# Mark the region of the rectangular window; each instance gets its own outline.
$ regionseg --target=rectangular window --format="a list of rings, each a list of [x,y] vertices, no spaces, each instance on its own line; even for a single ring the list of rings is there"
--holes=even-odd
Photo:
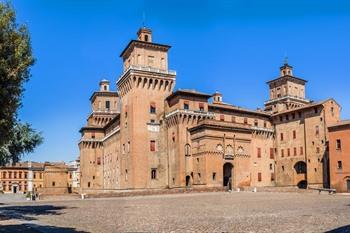
[[[258,120],[254,120],[254,126],[258,127]]]
[[[270,170],[273,170],[273,164],[271,162],[269,166]]]
[[[282,132],[280,135],[280,140],[283,141],[284,140],[284,136]]]
[[[203,103],[199,103],[199,111],[204,111],[204,104]]]
[[[260,158],[261,158],[261,148],[257,148],[257,157]]]
[[[224,121],[225,120],[225,116],[224,115],[220,115],[220,121]]]
[[[155,152],[156,150],[156,144],[154,140],[151,140],[150,143],[150,150],[151,152]]]
[[[293,130],[293,139],[296,139],[296,132],[297,131]]]
[[[157,169],[156,168],[152,168],[151,171],[151,178],[152,180],[157,179]]]
[[[248,124],[248,118],[244,118],[244,124]]]
[[[212,175],[212,180],[215,181],[216,181],[216,175],[215,171]]]
[[[153,101],[150,105],[150,110],[149,110],[151,114],[155,114],[156,112],[156,105]]]
[[[96,161],[97,165],[101,165],[101,158],[99,157],[97,157],[97,163]]]
[[[336,141],[336,148],[337,150],[341,150],[341,141],[342,140],[338,139]]]
[[[318,146],[316,149],[316,153],[320,153],[320,148]]]
[[[261,182],[262,180],[262,175],[259,171],[258,176],[258,182]]]
[[[290,156],[290,148],[288,148],[287,151],[287,156]]]
[[[298,148],[294,147],[294,156],[297,156],[297,149]]]
[[[342,169],[342,161],[337,161],[337,169]]]
[[[186,101],[184,103],[184,108],[185,110],[189,110],[189,103],[190,102]]]
[[[283,117],[281,115],[279,118],[280,122],[282,122],[283,121]]]
[[[232,123],[236,123],[236,119],[235,116],[231,116],[233,117],[231,119]]]
[[[154,56],[148,56],[148,65],[153,65],[154,61]]]
[[[270,148],[270,159],[274,159],[274,149],[272,148]]]
[[[281,149],[281,157],[284,157],[284,149]]]
[[[304,151],[303,152],[303,147],[300,147],[300,155],[301,155],[305,154],[303,153]]]
[[[105,107],[108,111],[110,108],[110,101],[107,100],[105,103]]]
[[[319,134],[319,126],[316,126],[315,129],[315,135],[318,136]]]
[[[268,127],[267,126],[267,122],[265,120],[264,122],[264,128]]]

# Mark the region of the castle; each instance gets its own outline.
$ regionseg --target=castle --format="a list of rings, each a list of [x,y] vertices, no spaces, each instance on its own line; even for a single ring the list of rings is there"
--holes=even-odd
[[[81,128],[81,139],[79,143],[81,167],[81,189],[85,192],[94,192],[110,190],[215,187],[232,186],[234,188],[243,187],[290,186],[304,188],[308,186],[325,187],[329,185],[328,125],[338,122],[340,117],[340,107],[334,99],[316,102],[306,99],[305,86],[307,81],[294,75],[292,66],[286,63],[281,67],[279,76],[268,82],[270,97],[264,104],[265,110],[251,110],[239,107],[223,102],[223,96],[218,92],[211,94],[203,93],[193,90],[181,89],[174,91],[176,72],[168,69],[168,52],[171,46],[152,42],[152,30],[142,27],[137,34],[139,39],[130,41],[120,55],[123,61],[123,72],[117,81],[117,91],[111,91],[109,81],[101,80],[99,90],[94,92],[90,98],[92,111],[87,120],[87,125]]]

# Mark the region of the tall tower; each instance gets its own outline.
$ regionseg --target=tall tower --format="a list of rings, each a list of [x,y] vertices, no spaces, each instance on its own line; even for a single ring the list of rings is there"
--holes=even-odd
[[[119,101],[118,92],[109,90],[109,81],[104,79],[99,82],[99,90],[94,92],[90,98],[92,111],[87,120],[87,125],[81,128],[80,132],[81,134],[81,139],[79,143],[81,167],[81,189],[96,189],[103,188],[103,144],[102,140],[105,136],[104,130],[104,126],[119,114]]]
[[[131,41],[122,52],[120,56],[123,60],[124,68],[123,73],[117,82],[122,104],[121,106],[120,127],[122,159],[121,164],[121,188],[148,188],[165,187],[167,182],[167,173],[166,132],[164,132],[163,122],[165,99],[172,91],[175,84],[176,72],[168,70],[168,52],[170,46],[152,42],[152,31],[147,28],[141,28],[137,34],[139,39]]]
[[[270,99],[264,103],[265,105],[265,110],[273,113],[277,113],[286,110],[302,106],[311,102],[305,98],[305,86],[307,82],[306,80],[297,77],[293,75],[293,67],[286,62],[280,68],[280,75],[279,77],[268,82],[270,93]]]

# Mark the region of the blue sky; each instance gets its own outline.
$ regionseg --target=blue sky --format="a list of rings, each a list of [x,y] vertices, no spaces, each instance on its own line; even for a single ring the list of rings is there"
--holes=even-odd
[[[289,57],[289,63],[294,66],[294,75],[308,80],[307,97],[316,101],[333,97],[343,106],[342,119],[350,118],[349,70],[350,66],[350,1],[315,1],[293,0],[275,1],[231,0],[213,1],[209,0],[191,1],[157,1],[145,0],[141,1],[75,0],[33,0],[29,1],[13,0],[19,23],[26,23],[30,30],[34,55],[37,61],[32,68],[32,78],[26,85],[20,119],[29,122],[38,130],[43,132],[46,141],[33,153],[23,158],[38,161],[71,160],[78,156],[79,129],[86,123],[86,118],[90,112],[89,96],[97,89],[99,80],[105,78],[111,80],[115,90],[115,82],[121,73],[121,62],[119,55],[130,40],[136,38],[136,32],[141,25],[144,11],[146,16],[145,24],[153,30],[153,41],[172,45],[170,52],[170,69],[177,70],[177,88],[193,88],[204,92],[213,93],[216,89],[223,93],[225,102],[253,109],[263,106],[263,102],[268,99],[268,90],[265,82],[276,77],[285,56]]]

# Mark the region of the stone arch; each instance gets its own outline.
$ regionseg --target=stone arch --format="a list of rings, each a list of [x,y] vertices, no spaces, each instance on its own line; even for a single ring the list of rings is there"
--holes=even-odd
[[[307,172],[307,164],[303,161],[298,161],[294,166],[294,168],[297,174],[306,174]]]
[[[306,189],[307,187],[307,180],[301,180],[297,185],[298,188],[301,189]]]

